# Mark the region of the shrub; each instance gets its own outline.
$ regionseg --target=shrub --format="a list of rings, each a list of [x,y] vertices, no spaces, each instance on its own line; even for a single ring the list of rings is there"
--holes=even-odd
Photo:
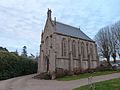
[[[29,59],[28,58],[24,58],[20,56],[18,56],[12,53],[8,52],[3,51],[5,52],[0,52],[0,80],[2,80],[15,77],[25,75],[32,74],[37,72],[37,62]]]
[[[61,68],[56,68],[56,78],[65,76],[69,74],[69,71],[65,69]]]
[[[49,73],[45,72],[43,73],[41,73],[33,77],[33,78],[37,79],[41,79],[50,80],[51,79],[51,75]]]
[[[96,71],[113,71],[115,70],[111,67],[103,67],[105,66],[96,68]]]
[[[74,68],[73,70],[75,75],[79,75],[81,73],[81,69],[79,68]]]

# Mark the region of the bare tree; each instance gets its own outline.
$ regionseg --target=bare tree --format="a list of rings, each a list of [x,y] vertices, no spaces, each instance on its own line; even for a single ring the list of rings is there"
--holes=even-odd
[[[110,29],[108,25],[107,27],[105,27],[101,29],[100,30],[95,37],[96,42],[98,47],[99,55],[101,55],[105,58],[107,59],[108,65],[112,65],[110,63],[110,56],[112,52],[110,45],[110,38],[111,40],[110,34],[110,30],[108,29]]]
[[[115,33],[116,37],[119,42],[118,44],[120,45],[120,21],[118,22],[114,25],[115,29]]]
[[[116,58],[117,54],[116,56],[117,52],[116,53],[117,45],[117,39],[115,33],[115,27],[113,26],[111,26],[110,31],[110,47],[112,52],[111,55],[114,60],[114,64],[116,62]]]
[[[120,22],[118,22],[114,24],[111,28],[111,43],[112,55],[111,55],[113,58],[115,63],[116,61],[117,52],[120,57]]]
[[[111,56],[114,60],[115,63],[116,61],[117,54],[118,54],[120,58],[120,21],[110,26],[107,26],[101,29],[100,30],[95,37],[95,41],[96,40],[99,52],[99,56],[100,55],[107,59],[109,66],[110,64],[110,58]]]

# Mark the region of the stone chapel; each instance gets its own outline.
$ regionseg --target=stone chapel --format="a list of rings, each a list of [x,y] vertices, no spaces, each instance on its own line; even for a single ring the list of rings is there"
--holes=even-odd
[[[59,68],[70,71],[70,72],[74,72],[75,69],[78,69],[82,71],[90,69],[94,69],[99,66],[98,65],[99,61],[98,62],[97,48],[95,42],[84,33],[79,29],[81,28],[74,27],[70,25],[69,25],[56,21],[56,17],[53,21],[52,18],[52,11],[49,9],[48,8],[47,14],[47,18],[46,23],[44,29],[44,30],[41,35],[40,53],[40,58],[38,61],[38,73],[41,73],[48,72],[51,74],[55,74],[57,69]]]

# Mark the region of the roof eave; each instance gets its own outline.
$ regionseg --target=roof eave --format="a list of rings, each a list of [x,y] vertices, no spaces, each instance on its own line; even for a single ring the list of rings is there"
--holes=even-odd
[[[96,42],[94,40],[90,40],[77,37],[71,36],[73,35],[68,35],[57,32],[53,32],[56,34],[66,36],[79,39],[91,42],[95,42],[94,43]]]

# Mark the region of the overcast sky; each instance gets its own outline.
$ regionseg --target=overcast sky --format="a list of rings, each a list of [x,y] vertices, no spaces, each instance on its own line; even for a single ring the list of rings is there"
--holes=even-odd
[[[76,27],[80,27],[82,31],[86,34],[91,38],[94,38],[95,34],[97,33],[99,29],[107,25],[109,25],[116,22],[120,20],[120,0],[0,0],[0,46],[2,46],[8,48],[9,51],[14,51],[17,49],[20,53],[22,50],[23,45],[27,46],[28,53],[33,53],[34,55],[37,53],[39,53],[40,37],[42,30],[43,30],[46,18],[46,13],[48,8],[50,8],[52,11],[52,16],[57,18],[57,21],[66,23]]]

